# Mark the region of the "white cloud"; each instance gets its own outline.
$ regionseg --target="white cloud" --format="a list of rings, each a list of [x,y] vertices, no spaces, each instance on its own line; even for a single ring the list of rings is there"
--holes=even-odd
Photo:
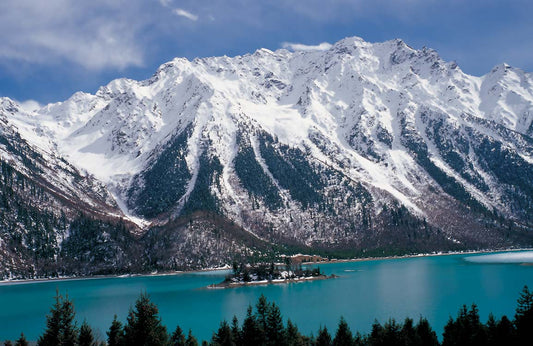
[[[283,48],[295,51],[324,51],[330,49],[332,45],[330,43],[324,42],[317,45],[307,45],[299,43],[282,42],[282,46]]]
[[[170,5],[172,2],[172,0],[159,0],[160,4],[164,7],[170,7]]]
[[[49,64],[59,64],[70,62],[91,70],[99,70],[109,68],[123,69],[132,66],[142,66],[144,62],[144,53],[142,45],[138,38],[147,24],[143,20],[140,1],[117,1],[95,0],[88,2],[82,2],[66,0],[3,0],[0,16],[0,28],[2,47],[0,51],[0,60],[23,61],[30,63]]]
[[[38,102],[34,100],[30,99],[25,101],[19,102],[19,103],[22,109],[27,112],[30,113],[39,109],[42,108],[42,105]]]
[[[174,14],[184,17],[193,21],[197,21],[199,17],[198,16],[191,13],[180,8],[177,8],[173,10]]]

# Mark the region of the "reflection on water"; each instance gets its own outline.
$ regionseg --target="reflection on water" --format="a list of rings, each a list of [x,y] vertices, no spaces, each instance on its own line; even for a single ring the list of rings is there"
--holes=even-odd
[[[369,332],[374,318],[384,322],[390,317],[402,319],[408,316],[417,319],[421,315],[427,318],[440,335],[450,315],[455,316],[461,304],[477,303],[483,320],[491,310],[496,316],[513,315],[519,293],[525,284],[533,288],[533,267],[504,263],[466,263],[462,255],[321,264],[320,269],[328,274],[338,274],[338,279],[277,285],[243,287],[217,290],[202,289],[208,285],[222,281],[228,271],[218,271],[161,276],[112,278],[85,280],[44,282],[37,284],[0,285],[0,340],[17,338],[22,330],[32,341],[45,329],[45,316],[52,304],[56,288],[62,293],[67,293],[74,302],[79,323],[85,319],[99,331],[102,341],[115,313],[124,322],[128,311],[141,291],[146,291],[158,306],[164,324],[172,331],[178,323],[186,332],[190,328],[199,339],[209,339],[223,319],[230,321],[235,314],[242,323],[248,304],[254,305],[261,293],[279,305],[285,319],[290,318],[305,334],[316,333],[321,324],[334,331],[340,316],[344,316],[354,331]],[[471,258],[488,256],[469,255],[465,258],[471,262]]]

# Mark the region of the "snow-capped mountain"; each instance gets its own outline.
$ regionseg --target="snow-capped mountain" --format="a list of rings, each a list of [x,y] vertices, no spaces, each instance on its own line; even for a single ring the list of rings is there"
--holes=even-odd
[[[49,163],[64,162],[58,169],[79,175],[87,182],[80,193],[72,187],[70,174],[41,174],[41,179],[92,204],[96,192],[102,202],[96,219],[115,220],[122,217],[135,225],[129,231],[152,267],[161,268],[202,265],[227,262],[228,256],[215,256],[215,248],[232,254],[253,252],[254,247],[275,244],[313,251],[340,251],[348,255],[530,245],[533,237],[533,76],[503,63],[482,77],[466,75],[454,62],[445,62],[431,49],[414,50],[400,40],[372,44],[355,37],[341,40],[325,51],[260,50],[243,56],[203,58],[190,61],[181,57],[162,65],[148,81],[118,79],[99,89],[95,94],[76,93],[68,100],[27,113],[10,100],[2,99],[2,131],[13,131]],[[0,145],[2,160],[18,167],[8,147]],[[28,176],[37,174],[22,166],[19,171]],[[77,209],[86,213],[86,205]],[[60,239],[56,248],[64,248]]]

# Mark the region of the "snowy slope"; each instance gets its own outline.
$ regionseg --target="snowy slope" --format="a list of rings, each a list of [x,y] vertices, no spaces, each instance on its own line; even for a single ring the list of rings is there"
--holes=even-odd
[[[56,152],[74,166],[106,185],[123,211],[145,229],[197,211],[208,210],[223,215],[257,236],[276,242],[295,241],[309,246],[345,242],[361,247],[382,228],[392,227],[394,215],[384,211],[403,206],[414,219],[421,220],[442,231],[449,241],[467,243],[483,237],[489,244],[501,244],[503,237],[494,221],[502,218],[530,228],[533,197],[533,78],[530,74],[503,64],[481,77],[467,75],[453,62],[445,62],[432,49],[415,50],[400,40],[372,44],[354,36],[340,41],[325,51],[272,51],[264,49],[243,56],[202,58],[190,61],[181,57],[162,65],[150,79],[143,81],[120,79],[100,88],[95,95],[77,93],[64,102],[48,105],[30,114],[18,109],[6,119],[28,143],[49,153]]]

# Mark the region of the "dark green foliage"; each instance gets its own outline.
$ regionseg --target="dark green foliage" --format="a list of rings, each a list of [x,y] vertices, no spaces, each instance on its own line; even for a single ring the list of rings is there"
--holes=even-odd
[[[390,148],[388,149],[392,149],[393,135],[390,133],[378,123],[376,127],[376,135],[379,141],[385,144]]]
[[[356,332],[353,341],[353,345],[356,346],[364,346],[368,345],[368,338],[360,333],[361,332]]]
[[[91,346],[95,345],[94,339],[93,332],[91,328],[87,323],[88,322],[84,321],[81,326],[79,331],[78,344],[80,346]]]
[[[61,343],[64,345],[74,345],[78,338],[78,329],[74,320],[75,316],[74,307],[73,303],[66,297],[62,305],[62,315],[60,327],[62,334]]]
[[[183,335],[183,331],[179,325],[177,325],[175,330],[172,334],[171,336],[170,343],[173,346],[185,346],[186,344],[186,339],[184,333]]]
[[[242,330],[241,335],[241,341],[243,345],[260,345],[263,339],[262,334],[256,319],[252,312],[252,308],[250,305],[247,310],[247,314],[243,322]]]
[[[448,175],[434,164],[430,159],[429,151],[427,145],[417,131],[409,126],[406,121],[405,116],[400,119],[401,127],[402,143],[413,155],[416,161],[441,187],[445,192],[456,199],[460,202],[478,212],[486,212],[486,208],[476,200],[465,190],[463,186],[452,177]],[[425,113],[420,115],[422,118],[426,117]]]
[[[161,322],[160,318],[158,316],[158,308],[149,299],[148,294],[142,293],[135,303],[135,308],[131,309],[127,318],[127,323],[124,328],[124,340],[127,345],[151,345],[155,346],[160,345],[167,345],[169,341],[169,337],[165,326]]]
[[[365,342],[364,338],[360,338],[359,344],[367,344],[373,346],[400,345],[413,346],[428,346],[439,345],[436,333],[431,328],[427,320],[422,318],[419,321],[417,325],[414,325],[413,320],[409,318],[406,318],[403,324],[397,322],[393,319],[391,319],[382,326],[377,320],[372,326],[372,330],[366,343]]]
[[[0,159],[0,238],[8,239],[7,250],[13,253],[18,257],[24,257],[31,258],[35,264],[37,273],[53,276],[58,274],[49,270],[50,263],[57,254],[58,246],[56,238],[56,231],[62,231],[66,229],[66,223],[52,211],[37,204],[46,203],[50,197],[48,193],[41,185],[37,184],[30,178],[23,174],[9,163]]]
[[[214,184],[219,184],[219,180],[222,172],[222,165],[217,157],[209,157],[205,151],[199,158],[199,167],[196,182],[193,190],[190,194],[181,212],[181,215],[188,215],[196,211],[200,211],[219,212],[218,201],[211,191],[211,186]]]
[[[23,333],[21,333],[21,336],[16,340],[15,345],[16,346],[28,346],[29,344],[25,337]]]
[[[285,334],[284,327],[280,310],[278,306],[274,302],[268,306],[268,313],[265,334],[267,342],[267,345],[271,345],[274,346],[283,344],[285,340]]]
[[[2,133],[0,133],[0,143],[4,146],[6,151],[19,158],[24,165],[26,167],[32,170],[32,172],[38,173],[42,173],[41,169],[36,163],[44,160],[41,154],[32,149],[24,139],[20,135],[18,132],[12,132],[5,128],[2,128]]]
[[[241,342],[241,332],[240,332],[238,320],[236,316],[234,316],[232,320],[232,324],[231,329],[232,337],[236,344],[240,344]]]
[[[416,345],[415,341],[417,338],[416,331],[414,325],[413,319],[407,317],[404,321],[403,326],[400,326],[401,330],[400,331],[399,339],[403,340],[403,342],[407,345]]]
[[[517,337],[519,344],[524,345],[533,340],[533,292],[530,291],[526,285],[524,287],[517,302],[518,304],[516,310],[515,316],[514,323],[516,327],[516,331]]]
[[[59,345],[61,333],[60,326],[62,316],[61,315],[61,304],[60,300],[59,295],[56,295],[56,301],[53,307],[51,308],[50,315],[47,316],[47,328],[45,332],[38,340],[38,345],[42,346],[46,346]]]
[[[110,346],[119,346],[123,344],[124,333],[124,329],[121,322],[117,320],[117,315],[114,315],[114,317],[111,325],[109,329],[106,333],[108,338],[107,341],[107,345]]]
[[[266,335],[265,334],[267,330],[267,320],[269,309],[269,305],[266,298],[262,293],[256,305],[256,315],[255,319],[257,322],[258,327],[260,331],[263,335],[261,337],[266,339]]]
[[[397,323],[394,319],[390,319],[383,327],[379,322],[375,321],[372,327],[372,330],[369,339],[369,343],[374,346],[384,346],[401,340],[402,342],[413,339],[415,334],[414,329],[412,324],[412,320],[407,320],[403,327]]]
[[[127,254],[138,245],[135,240],[122,221],[115,223],[103,221],[81,214],[71,222],[69,236],[62,244],[61,255],[63,262],[63,267],[71,271],[77,270],[83,273],[95,273],[102,274],[117,273],[117,268],[127,268],[132,261]]]
[[[13,346],[12,342],[9,340],[5,340],[4,342],[4,346]]]
[[[198,346],[198,342],[196,338],[193,335],[191,330],[189,330],[187,338],[185,344],[187,346]]]
[[[287,346],[302,346],[306,344],[304,337],[300,334],[296,325],[292,323],[293,322],[289,319],[288,318],[287,325],[285,332],[285,336],[284,339]]]
[[[427,319],[421,317],[418,323],[415,328],[417,337],[416,338],[416,342],[412,345],[429,346],[439,345],[436,333],[431,327]]]
[[[334,345],[379,346],[397,345],[410,346],[439,346],[437,336],[426,319],[420,318],[416,326],[411,318],[406,318],[402,324],[390,319],[383,326],[376,320],[369,335],[353,334],[342,316],[333,340],[326,327],[321,327],[316,338],[303,336],[289,319],[285,328],[279,307],[274,303],[269,303],[263,294],[257,301],[255,315],[250,305],[241,329],[235,316],[231,325],[225,321],[221,322],[219,329],[214,333],[210,344],[231,346],[252,345],[274,345],[301,346],[305,345],[328,346]],[[442,345],[531,345],[531,316],[533,309],[533,295],[526,286],[519,297],[514,324],[505,315],[498,321],[490,314],[486,324],[481,324],[477,307],[473,304],[469,310],[464,304],[455,319],[451,318],[445,327]],[[141,294],[128,316],[128,322],[124,329],[115,315],[108,333],[108,346],[150,345],[197,346],[198,342],[190,329],[186,338],[178,325],[170,339],[157,314],[157,307],[150,302],[146,294]],[[58,294],[47,320],[47,329],[44,335],[39,338],[38,345],[95,345],[91,328],[84,321],[79,331],[73,322],[74,312],[72,303]],[[15,345],[27,345],[23,333]],[[5,345],[13,345],[10,341],[5,340]]]
[[[441,117],[439,120],[435,122],[431,121],[426,129],[428,136],[433,138],[435,145],[439,151],[440,154],[446,163],[466,180],[478,188],[480,191],[487,192],[489,188],[481,177],[471,165],[468,161],[468,159],[470,148],[469,141],[459,130],[445,128],[444,121]]]
[[[75,345],[78,340],[78,329],[74,320],[75,315],[73,303],[68,298],[68,296],[64,298],[56,292],[55,302],[50,311],[50,313],[47,317],[47,328],[42,336],[38,339],[37,344],[40,346],[65,345]]]
[[[493,173],[504,186],[509,186],[507,189],[509,207],[515,212],[529,219],[533,219],[533,184],[530,183],[533,181],[533,165],[526,161],[512,149],[504,147],[501,142],[494,141],[485,137],[474,150],[482,159],[483,168]]]
[[[291,271],[292,273],[290,277],[282,276],[282,270],[275,267],[274,262],[267,263],[263,262],[258,263],[254,263],[248,266],[243,263],[233,262],[233,275],[227,275],[225,281],[229,281],[236,280],[240,282],[249,282],[254,275],[256,281],[282,279],[291,279],[305,277],[317,277],[323,275],[319,267],[315,268],[307,266],[304,269],[301,265],[293,267],[289,265],[284,269],[288,272]],[[290,256],[285,259],[291,261]]]
[[[236,344],[233,338],[232,330],[227,322],[228,321],[224,321],[222,322],[221,322],[220,326],[217,332],[213,335],[211,344],[215,346],[233,346]]]
[[[155,217],[160,214],[167,211],[176,204],[186,191],[187,184],[191,177],[185,158],[187,153],[187,140],[189,136],[190,129],[188,128],[170,141],[170,144],[161,153],[150,167],[134,179],[139,183],[133,185],[128,193],[130,206],[136,206],[136,210],[142,215],[148,218]],[[143,188],[137,194],[135,190],[140,186]]]
[[[318,335],[316,339],[316,346],[330,346],[332,343],[332,339],[330,334],[328,331],[327,327],[320,327],[318,333]]]
[[[244,188],[255,196],[260,197],[269,209],[274,210],[282,207],[283,202],[276,187],[268,175],[264,171],[260,164],[257,162],[254,151],[248,140],[242,137],[242,133],[237,136],[239,149],[235,157],[234,162],[235,171]]]
[[[487,336],[487,345],[493,346],[504,345],[515,345],[517,341],[516,338],[516,331],[512,323],[505,315],[497,322],[494,317],[491,313],[486,324]]]
[[[444,329],[443,338],[443,346],[450,346],[469,345],[473,346],[480,345],[485,345],[487,342],[487,337],[484,326],[480,321],[478,310],[476,305],[474,303],[468,311],[466,304],[460,309],[456,320],[450,319]]]
[[[402,340],[406,336],[412,336],[413,333],[410,333],[409,330],[405,330],[405,336],[401,326],[394,319],[390,319],[384,324],[383,331],[383,337],[385,341],[384,345],[390,344],[398,340]],[[409,325],[406,327],[409,328]],[[412,329],[412,323],[411,326]]]
[[[308,207],[312,205],[319,204],[323,201],[323,197],[320,191],[325,185],[320,176],[311,165],[308,161],[308,155],[296,148],[291,148],[278,142],[271,136],[263,132],[258,136],[261,155],[265,161],[272,175],[283,188],[288,190],[293,199],[300,202],[304,207]]]
[[[343,317],[341,317],[338,326],[335,336],[332,343],[333,346],[349,346],[353,345],[353,335],[347,323]]]

